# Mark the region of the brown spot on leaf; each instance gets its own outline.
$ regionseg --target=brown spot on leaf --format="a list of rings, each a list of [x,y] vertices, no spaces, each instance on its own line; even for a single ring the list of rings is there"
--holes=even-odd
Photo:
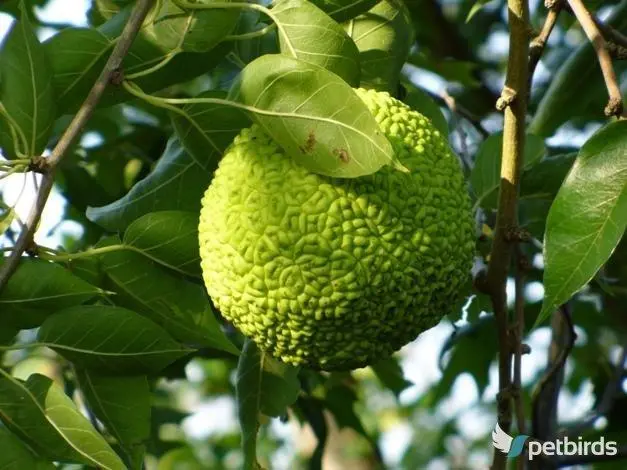
[[[308,153],[312,152],[316,144],[316,139],[315,134],[313,130],[311,130],[308,135],[308,137],[305,143],[304,149],[304,153]]]
[[[345,163],[348,163],[350,159],[348,152],[344,149],[334,149],[334,154],[338,156],[341,161]]]

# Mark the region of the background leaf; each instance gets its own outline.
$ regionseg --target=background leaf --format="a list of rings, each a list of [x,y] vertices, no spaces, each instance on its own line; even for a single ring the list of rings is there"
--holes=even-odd
[[[277,416],[284,413],[286,408],[296,400],[300,387],[297,379],[298,369],[279,362],[271,358],[265,353],[259,350],[252,341],[246,340],[238,365],[236,385],[238,412],[242,434],[242,445],[244,453],[244,469],[256,469],[256,444],[260,415]]]
[[[57,468],[50,462],[44,461],[38,457],[30,450],[16,437],[6,429],[0,427],[0,467],[4,470],[20,470],[24,469],[35,470],[54,470]]]
[[[360,77],[359,52],[355,44],[340,25],[312,3],[305,0],[286,0],[279,3],[272,11],[285,31],[291,45],[294,49],[298,59],[321,66],[343,78],[350,86],[358,86]],[[281,50],[285,55],[289,55],[291,51],[283,34],[279,34]]]
[[[408,56],[410,48],[414,40],[413,28],[410,16],[402,0],[383,0],[366,13],[346,23],[345,28],[348,34],[352,38],[360,52],[361,76],[361,86],[382,91],[387,91],[396,96],[398,89],[401,70]]]
[[[0,52],[0,102],[22,133],[26,141],[20,141],[20,149],[26,158],[41,155],[49,139],[56,113],[55,99],[51,82],[51,69],[43,48],[36,36],[22,4],[20,19],[14,22],[7,36],[4,40]],[[7,123],[1,118],[0,144],[6,157],[15,157],[18,149],[14,148]]]
[[[42,321],[57,311],[71,306],[80,304],[102,293],[101,289],[89,284],[58,264],[36,259],[23,259],[16,271],[0,294],[0,308],[5,323],[22,329],[32,328],[40,325]]]
[[[372,173],[386,164],[393,163],[394,155],[391,145],[364,103],[345,82],[336,75],[314,65],[281,55],[266,55],[252,62],[242,71],[240,81],[231,94],[232,99],[239,101],[250,108],[254,119],[288,154],[312,171],[330,176],[355,177]]]
[[[105,470],[126,470],[126,467],[101,436],[78,410],[70,398],[64,394],[63,390],[49,378],[38,374],[32,374],[25,383],[5,377],[0,379],[0,418],[9,429],[16,433],[41,455],[56,460],[68,460],[96,466]]]
[[[364,13],[377,4],[379,0],[311,0],[311,2],[330,16],[337,22],[344,22],[362,13]]]
[[[45,344],[80,367],[95,368],[110,375],[156,373],[175,360],[182,357],[190,352],[172,339],[164,329],[146,318],[126,309],[101,305],[71,307],[46,320],[38,331],[38,341]]]
[[[545,295],[541,311],[536,324],[542,321],[588,282],[608,259],[622,237],[627,225],[627,163],[624,157],[627,151],[627,121],[618,121],[604,127],[589,139],[582,148],[571,170],[559,191],[548,214],[544,244],[545,268],[544,277]]]
[[[75,369],[78,383],[83,394],[95,416],[104,424],[106,428],[115,438],[125,452],[130,469],[142,470],[145,445],[150,436],[151,400],[149,383],[146,376],[128,376],[120,377],[99,375],[96,371],[84,369]]]

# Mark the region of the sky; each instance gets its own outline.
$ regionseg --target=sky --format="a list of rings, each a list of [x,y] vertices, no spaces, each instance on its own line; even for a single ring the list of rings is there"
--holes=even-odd
[[[405,404],[413,402],[443,377],[438,365],[439,350],[454,328],[450,323],[444,321],[424,334],[401,350],[401,362],[406,378],[414,384],[401,394],[400,401]],[[474,405],[480,400],[485,401],[494,397],[497,391],[497,371],[495,366],[490,369],[490,382],[482,397],[478,397],[478,390],[470,374],[463,374],[456,381],[450,395],[440,409],[442,419],[458,415],[458,424],[463,436],[473,439],[487,435],[494,427],[496,415],[479,412]],[[230,432],[237,427],[235,406],[230,396],[208,399],[196,397],[192,401],[193,414],[184,422],[184,430],[193,438],[202,439],[213,433]],[[42,222],[35,239],[37,243],[55,247],[61,242],[60,233],[81,230],[73,222],[66,222],[50,236],[49,231],[59,224],[65,203],[63,197],[54,189],[43,214]],[[20,217],[25,218],[33,202],[34,186],[32,175],[15,175],[0,181],[0,189],[7,204],[14,206]],[[39,17],[49,23],[67,23],[77,26],[87,26],[86,12],[88,5],[87,0],[52,0],[45,9],[38,10]],[[550,329],[543,327],[534,331],[528,339],[532,352],[523,358],[522,369],[523,384],[531,382],[546,363],[547,348],[550,342]],[[392,465],[398,462],[410,443],[415,430],[407,423],[400,423],[392,426],[383,433],[380,444],[386,462]],[[559,401],[559,413],[563,420],[577,419],[593,404],[592,386],[588,383],[575,397],[565,392]],[[291,443],[277,455],[274,464],[277,469],[288,468],[290,457],[295,447],[293,426],[274,420],[271,430]],[[441,92],[446,84],[431,74],[415,71],[417,82],[436,93]],[[503,35],[493,35],[485,46],[497,54],[507,54],[507,37]],[[566,129],[550,143],[558,143],[564,140],[581,144],[590,132],[574,134]],[[202,380],[202,369],[192,363],[188,368],[188,379],[192,381]],[[11,24],[11,17],[0,13],[0,38],[5,35]],[[475,455],[478,464],[487,464],[488,452]],[[435,462],[426,470],[438,470],[446,468],[441,462]],[[52,30],[40,31],[40,39],[44,40],[52,34]],[[510,298],[514,292],[511,282],[508,288]],[[580,334],[578,341],[585,341],[585,336]],[[538,296],[538,291],[530,293]]]

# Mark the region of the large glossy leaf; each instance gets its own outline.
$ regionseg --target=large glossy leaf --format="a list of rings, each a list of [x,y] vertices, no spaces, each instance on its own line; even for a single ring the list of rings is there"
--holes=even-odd
[[[119,295],[118,301],[143,314],[167,330],[172,336],[185,343],[220,349],[238,355],[238,351],[226,337],[214,315],[203,287],[177,276],[139,254],[131,252],[114,252],[102,256],[101,260],[104,271],[113,284],[113,288]]]
[[[71,399],[64,393],[62,388],[47,377],[33,373],[25,383],[9,377],[0,378],[0,418],[8,428],[23,440],[40,455],[54,460],[73,461],[108,470],[127,470],[125,465],[91,424],[78,410]]]
[[[545,268],[544,275],[545,295],[541,312],[536,323],[541,322],[557,308],[588,283],[610,256],[623,235],[627,222],[627,133],[627,121],[619,121],[603,127],[584,144],[571,170],[559,191],[548,214],[544,245]]]
[[[151,38],[155,44],[164,49],[170,51],[178,49],[190,52],[207,52],[217,45],[224,37],[231,33],[236,25],[240,12],[236,9],[201,9],[185,10],[177,5],[171,0],[163,0],[157,4],[159,10],[152,12],[153,17],[144,30],[147,36]],[[216,3],[229,3],[231,0],[209,0],[202,2],[207,4]]]
[[[107,430],[117,441],[124,451],[130,469],[142,469],[146,441],[150,438],[151,398],[149,383],[146,376],[127,376],[121,377],[101,375],[92,370],[82,369],[76,369],[76,376],[81,390],[92,412],[105,426]]]
[[[123,243],[141,250],[142,254],[158,261],[163,264],[173,267],[176,271],[193,276],[201,276],[200,259],[198,243],[198,214],[180,211],[162,211],[147,214],[134,221],[128,228],[124,234]]]
[[[406,104],[429,119],[433,126],[447,139],[449,134],[448,123],[439,106],[426,92],[419,88],[414,86],[411,86],[406,97],[403,100]]]
[[[344,25],[347,32],[359,49],[361,69],[361,86],[390,92],[395,96],[398,89],[401,70],[408,56],[410,48],[414,40],[413,28],[410,16],[402,0],[383,0],[366,13],[348,22]]]
[[[284,0],[272,10],[285,32],[286,38],[283,34],[279,34],[281,50],[284,54],[289,55],[294,51],[298,59],[321,66],[337,74],[352,86],[358,86],[360,77],[359,52],[355,44],[340,25],[312,3],[306,0]]]
[[[80,367],[94,368],[105,373],[116,375],[127,374],[152,374],[158,372],[172,362],[188,354],[190,350],[185,348],[175,341],[163,328],[137,313],[122,308],[99,305],[74,307],[63,311],[45,321],[38,332],[38,341],[45,344]]]
[[[300,389],[300,385],[297,377],[298,369],[276,361],[264,352],[260,351],[252,341],[246,340],[238,365],[236,383],[236,388],[239,419],[242,433],[242,446],[244,454],[244,470],[255,470],[257,465],[256,458],[256,444],[260,415],[277,416],[284,414],[287,406],[295,402]]]
[[[355,177],[373,173],[388,163],[399,166],[390,143],[384,135],[363,101],[359,98],[349,85],[336,75],[318,66],[280,55],[266,55],[250,63],[241,73],[239,82],[232,91],[231,97],[246,106],[257,123],[283,147],[288,154],[312,171],[326,175],[342,177]]]
[[[0,427],[0,469],[7,470],[22,470],[26,469],[33,470],[55,470],[56,468],[52,463],[41,459],[37,456],[20,441],[16,436],[12,434],[6,429]]]
[[[208,186],[217,162],[217,155],[211,151],[207,151],[206,158],[200,164],[185,151],[177,140],[172,140],[150,174],[131,188],[129,192],[122,198],[106,206],[88,208],[86,214],[91,221],[111,231],[125,230],[131,222],[143,215],[157,211],[180,210],[199,213],[202,195]]]
[[[209,166],[215,168],[222,154],[231,143],[236,135],[244,128],[250,126],[251,122],[249,116],[243,110],[215,103],[197,103],[185,105],[177,112],[171,113],[172,123],[181,143],[190,156],[202,167]],[[225,92],[209,91],[198,95],[197,98],[225,98]]]
[[[0,117],[0,144],[6,157],[15,157],[18,151],[25,157],[40,156],[48,141],[56,113],[54,92],[51,82],[52,74],[44,49],[38,40],[28,18],[24,5],[20,4],[21,15],[19,20],[14,22],[3,42],[0,52],[0,102],[18,129],[18,148],[15,149],[9,126],[4,117]]]
[[[82,303],[101,293],[100,289],[75,276],[68,270],[57,264],[35,259],[23,259],[16,271],[0,294],[0,308],[3,324],[11,325],[21,329],[32,328],[40,325],[43,320],[59,310]]]
[[[487,209],[495,208],[497,201],[496,195],[500,181],[500,172],[503,134],[501,132],[490,135],[487,139],[483,141],[478,150],[475,159],[475,163],[470,175],[470,180],[476,199],[476,205],[480,205]],[[525,143],[523,168],[528,168],[542,158],[546,151],[543,139],[533,135],[527,134]]]

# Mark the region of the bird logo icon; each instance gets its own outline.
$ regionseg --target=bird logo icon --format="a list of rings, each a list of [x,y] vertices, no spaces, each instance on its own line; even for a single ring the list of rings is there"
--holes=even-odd
[[[503,431],[497,422],[496,426],[492,433],[492,440],[495,448],[503,453],[507,454],[507,458],[514,458],[520,455],[524,449],[524,445],[529,436],[525,435],[519,435],[514,438]]]

